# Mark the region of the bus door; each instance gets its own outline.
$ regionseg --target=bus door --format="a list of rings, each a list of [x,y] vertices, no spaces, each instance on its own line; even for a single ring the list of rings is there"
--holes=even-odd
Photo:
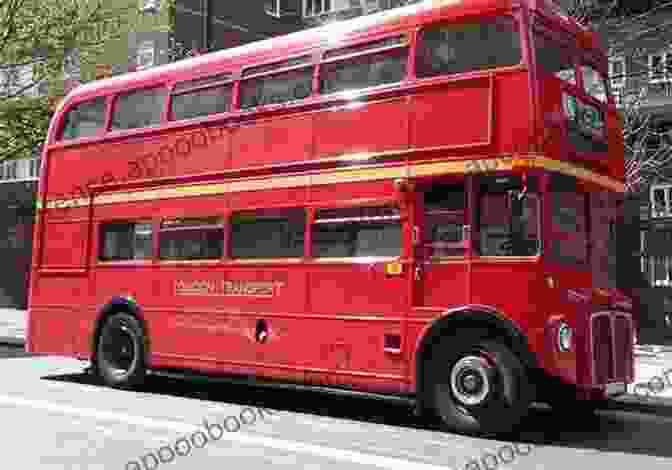
[[[435,307],[443,309],[462,306],[469,303],[469,278],[468,255],[469,223],[466,185],[464,180],[440,178],[425,182],[416,185],[414,241],[415,265],[414,273],[415,285],[413,300],[414,307]]]

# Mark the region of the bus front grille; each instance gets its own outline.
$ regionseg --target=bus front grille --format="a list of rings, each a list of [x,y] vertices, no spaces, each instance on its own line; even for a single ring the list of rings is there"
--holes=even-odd
[[[632,333],[632,319],[630,315],[622,312],[611,311],[591,314],[590,329],[592,364],[592,382],[596,385],[601,385],[613,382],[626,382],[631,375],[633,355]]]

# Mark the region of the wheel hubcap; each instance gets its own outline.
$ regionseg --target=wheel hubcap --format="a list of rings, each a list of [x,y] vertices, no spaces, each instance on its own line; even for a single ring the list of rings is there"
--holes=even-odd
[[[450,376],[450,384],[452,393],[459,402],[464,405],[473,406],[478,405],[484,402],[492,389],[491,382],[491,378],[493,374],[493,368],[483,357],[473,356],[468,356],[459,360],[453,367]]]
[[[111,328],[108,332],[104,346],[104,359],[110,366],[110,368],[115,375],[124,375],[129,371],[135,358],[135,345],[133,336],[129,329],[124,325],[120,325]]]

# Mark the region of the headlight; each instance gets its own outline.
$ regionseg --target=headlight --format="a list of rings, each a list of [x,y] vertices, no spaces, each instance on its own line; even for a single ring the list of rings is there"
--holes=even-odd
[[[577,109],[578,107],[577,100],[574,96],[564,93],[563,94],[563,106],[565,113],[569,120],[576,120],[577,114]]]
[[[605,130],[605,120],[603,112],[597,106],[579,101],[576,97],[563,92],[562,101],[564,112],[569,121],[574,122],[579,128],[589,132],[595,132],[599,134],[603,134]]]
[[[571,350],[572,346],[572,341],[573,333],[571,328],[568,324],[563,322],[559,326],[557,334],[557,346],[560,352],[567,352]]]

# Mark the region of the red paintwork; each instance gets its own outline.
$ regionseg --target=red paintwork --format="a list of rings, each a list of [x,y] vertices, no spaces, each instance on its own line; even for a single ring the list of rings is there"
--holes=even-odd
[[[557,267],[539,257],[516,260],[479,259],[470,248],[465,262],[428,263],[412,249],[412,225],[422,225],[412,199],[406,202],[391,180],[283,189],[260,189],[226,195],[81,207],[63,212],[43,211],[35,229],[35,245],[31,283],[28,349],[32,352],[91,357],[94,329],[102,307],[115,296],[132,294],[141,310],[150,340],[149,363],[155,367],[186,367],[206,371],[245,373],[302,381],[349,385],[363,389],[404,393],[415,391],[415,362],[421,340],[435,321],[469,305],[483,305],[507,319],[524,334],[544,371],[589,390],[604,385],[591,383],[586,350],[561,354],[554,350],[553,326],[559,315],[575,327],[578,341],[585,337],[587,316],[596,306],[594,298],[582,305],[567,301],[567,288],[591,287],[591,273]],[[254,112],[238,112],[179,123],[166,122],[156,129],[115,132],[64,144],[55,141],[65,112],[77,103],[97,95],[109,95],[140,86],[167,85],[199,75],[237,69],[246,64],[278,60],[292,54],[313,51],[317,59],[326,39],[346,43],[396,32],[410,32],[413,46],[416,28],[429,21],[474,18],[513,11],[525,29],[532,10],[551,11],[544,0],[462,0],[437,9],[414,5],[397,10],[408,14],[383,22],[390,14],[375,15],[183,61],[82,86],[70,93],[50,126],[39,191],[42,203],[79,191],[76,186],[94,185],[98,191],[125,190],[140,187],[220,180],[224,178],[316,170],[345,164],[323,159],[349,153],[410,150],[391,165],[436,158],[477,158],[542,151],[556,159],[577,159],[605,174],[622,175],[622,153],[609,155],[609,167],[602,167],[594,156],[565,154],[560,139],[543,143],[542,117],[553,108],[553,84],[536,82],[526,33],[523,65],[495,72],[476,72],[453,77],[417,80],[411,74],[403,83],[361,93],[363,105],[352,107],[348,98],[313,96],[297,105],[276,105]],[[404,223],[403,274],[387,276],[383,261],[350,263],[318,262],[308,257],[289,263],[221,261],[171,265],[154,261],[112,264],[97,264],[99,220],[150,218],[157,224],[161,217],[227,215],[234,210],[259,207],[301,206],[312,208],[381,200],[401,202]],[[174,281],[222,279],[278,281],[285,285],[273,300],[239,297],[175,296]],[[270,340],[261,347],[253,338],[256,319],[265,318],[271,326]],[[549,14],[549,20],[572,31],[585,44],[594,44],[591,35],[570,22]],[[385,334],[401,336],[399,350],[384,348]],[[143,157],[150,169],[153,161],[163,162],[160,171],[136,172]],[[413,281],[414,266],[425,266],[421,282]],[[548,288],[545,277],[552,273],[559,287]]]

